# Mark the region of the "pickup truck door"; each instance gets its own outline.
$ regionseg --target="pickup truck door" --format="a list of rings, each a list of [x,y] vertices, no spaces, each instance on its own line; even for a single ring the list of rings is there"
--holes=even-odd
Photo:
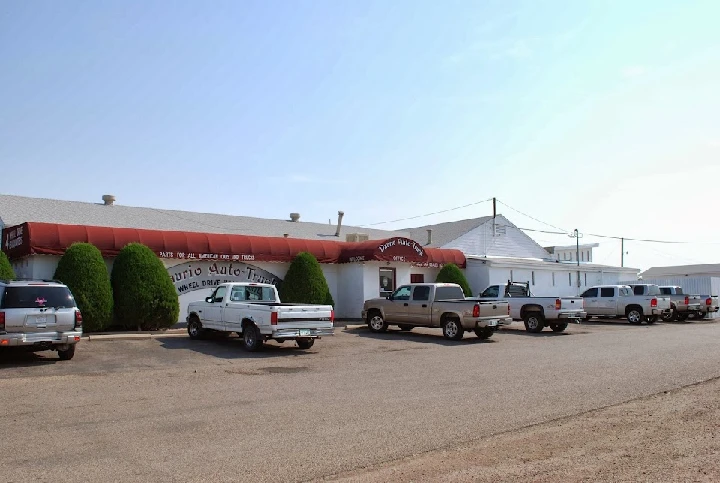
[[[585,311],[590,315],[599,315],[599,289],[596,287],[587,290],[580,295],[584,299],[584,303]]]
[[[392,294],[389,303],[384,304],[385,319],[390,323],[406,323],[408,318],[408,313],[411,296],[412,295],[410,286],[401,286]]]
[[[226,286],[220,286],[213,292],[211,296],[213,300],[211,303],[207,303],[204,309],[202,319],[203,325],[204,327],[219,330],[224,330],[223,317],[223,310],[227,288]]]
[[[600,294],[598,312],[599,314],[604,315],[614,316],[618,315],[618,289],[615,287],[600,287]]]
[[[428,326],[430,322],[431,314],[431,305],[430,301],[431,287],[429,286],[420,285],[413,288],[412,296],[410,301],[408,301],[407,320],[408,324]]]

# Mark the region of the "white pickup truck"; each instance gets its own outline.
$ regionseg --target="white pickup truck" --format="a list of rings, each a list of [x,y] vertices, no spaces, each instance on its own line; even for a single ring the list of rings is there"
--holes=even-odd
[[[585,301],[584,305],[588,316],[608,317],[613,318],[626,317],[630,324],[641,324],[644,319],[649,324],[655,323],[659,317],[671,312],[671,302],[670,297],[661,294],[658,286],[652,284],[645,295],[636,295],[631,287],[627,285],[602,285],[591,287],[581,295]]]
[[[479,296],[479,300],[507,300],[510,305],[510,316],[515,320],[523,320],[527,332],[539,333],[548,325],[554,332],[562,332],[568,327],[568,321],[579,322],[587,316],[583,304],[583,299],[579,297],[539,297],[533,296],[529,289],[529,283],[508,282],[507,284],[492,285],[486,288]]]
[[[243,339],[245,349],[252,352],[259,350],[265,341],[272,339],[278,342],[294,340],[301,349],[308,349],[313,346],[315,339],[334,334],[334,311],[332,305],[310,305],[287,303],[281,303],[275,287],[271,284],[253,283],[225,283],[220,285],[203,301],[193,302],[188,305],[186,321],[188,333],[191,339],[201,339],[210,331],[229,334],[235,332]]]

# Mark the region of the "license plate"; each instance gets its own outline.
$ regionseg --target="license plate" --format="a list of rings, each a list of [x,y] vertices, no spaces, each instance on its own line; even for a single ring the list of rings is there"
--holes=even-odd
[[[299,334],[301,336],[310,336],[311,334],[311,330],[309,329],[300,329]]]
[[[488,325],[491,326],[497,326],[498,322],[497,320],[491,320]]]
[[[47,317],[45,316],[37,316],[36,319],[36,323],[39,325],[45,325],[47,322]]]

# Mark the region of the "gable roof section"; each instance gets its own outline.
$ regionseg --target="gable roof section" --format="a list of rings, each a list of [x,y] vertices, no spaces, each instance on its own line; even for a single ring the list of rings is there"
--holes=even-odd
[[[492,216],[486,216],[477,218],[441,223],[433,225],[429,225],[413,228],[408,228],[401,230],[408,233],[409,237],[428,247],[442,247],[450,243],[480,226],[488,221],[492,220]],[[427,229],[432,229],[432,243],[428,245],[427,242],[428,236]]]
[[[716,276],[720,276],[720,264],[697,264],[695,265],[674,266],[656,267],[652,267],[640,274],[644,278],[657,278],[666,277],[689,276],[697,275]]]
[[[40,222],[45,223],[170,231],[235,234],[257,236],[283,237],[287,233],[290,237],[308,239],[344,241],[349,233],[366,233],[372,239],[385,239],[395,236],[408,237],[405,232],[370,229],[342,225],[339,237],[335,237],[336,224],[330,224],[274,219],[267,219],[245,216],[236,216],[118,205],[107,206],[101,203],[94,203],[34,198],[0,194],[0,220],[6,226],[19,225],[26,222]]]

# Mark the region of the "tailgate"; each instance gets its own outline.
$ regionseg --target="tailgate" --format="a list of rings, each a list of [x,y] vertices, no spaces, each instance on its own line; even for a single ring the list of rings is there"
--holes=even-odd
[[[580,297],[560,297],[561,305],[560,310],[565,313],[570,312],[580,312],[584,311],[584,299]]]
[[[303,306],[302,305],[289,307],[283,306],[278,307],[278,314],[277,327],[284,329],[315,328],[333,328],[334,312],[332,306]]]
[[[49,286],[45,284],[32,284],[6,287],[0,310],[4,313],[6,331],[27,333],[40,332],[59,332],[72,331],[75,326],[75,302],[68,289],[60,286]]]
[[[509,305],[507,301],[479,301],[480,311],[480,317],[483,318],[494,317],[503,318],[508,317],[509,313]]]

